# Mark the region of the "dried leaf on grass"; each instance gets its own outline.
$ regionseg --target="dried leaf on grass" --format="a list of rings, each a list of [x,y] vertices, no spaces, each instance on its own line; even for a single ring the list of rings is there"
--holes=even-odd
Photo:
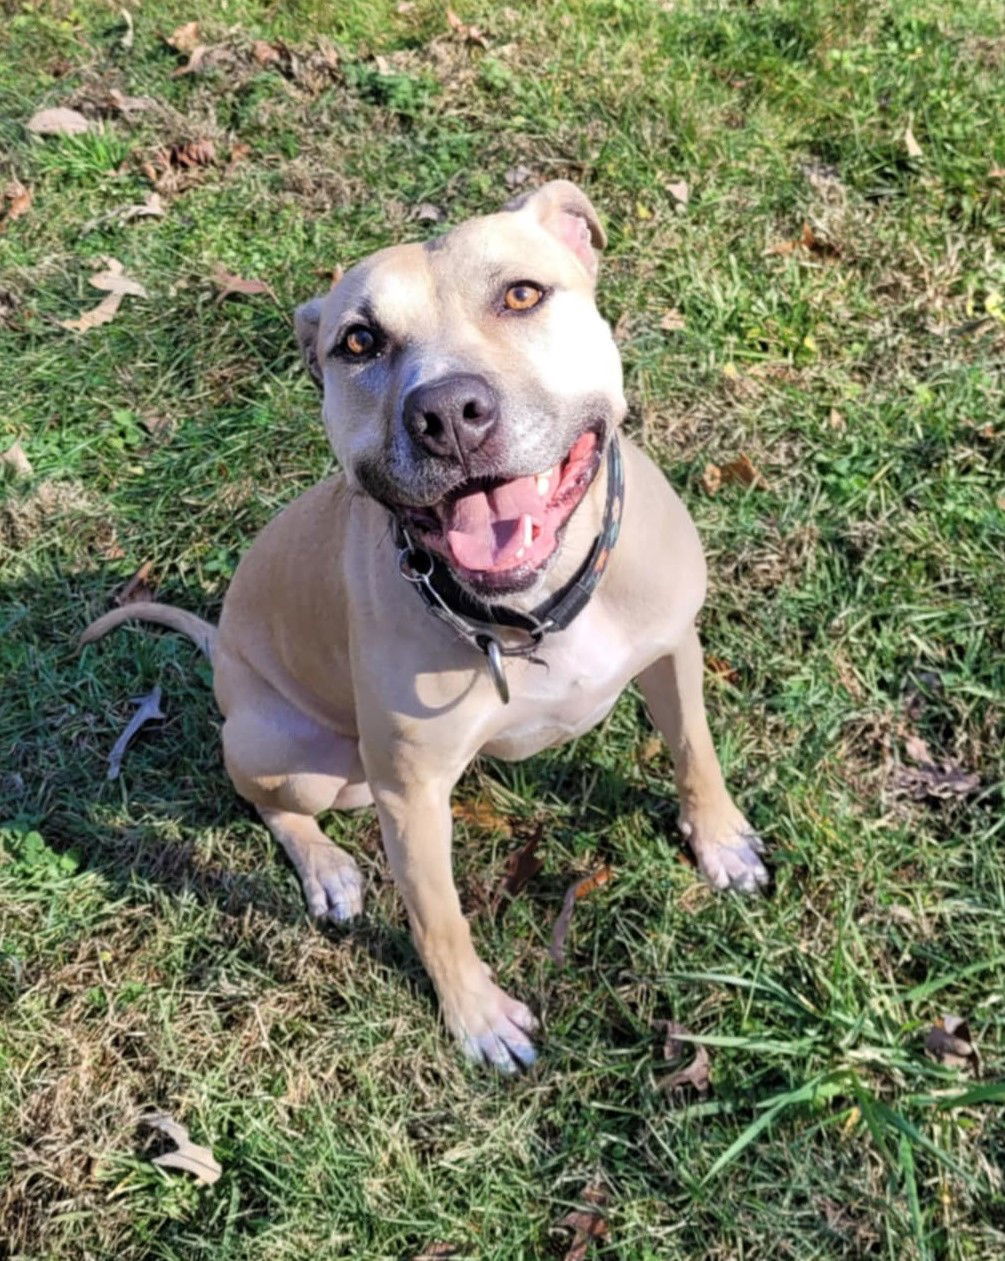
[[[925,1048],[929,1055],[938,1062],[948,1067],[972,1070],[975,1075],[980,1076],[981,1064],[980,1057],[966,1020],[958,1016],[947,1014],[933,1024],[925,1038]]]
[[[903,137],[905,148],[909,158],[916,160],[923,158],[923,151],[914,134],[910,122],[905,128]]]
[[[840,252],[835,244],[819,235],[808,222],[804,221],[799,238],[778,242],[767,250],[767,255],[787,255],[802,250],[819,258],[833,259],[838,257]]]
[[[665,187],[679,207],[683,208],[687,206],[689,201],[690,192],[688,183],[683,180],[668,183]]]
[[[122,760],[129,745],[137,733],[147,722],[165,718],[160,708],[161,692],[160,686],[155,686],[149,694],[133,699],[133,703],[138,705],[137,710],[114,745],[108,757],[107,780],[112,781],[117,779],[120,773]]]
[[[705,657],[705,668],[709,673],[731,685],[736,686],[739,681],[739,674],[736,668],[723,659],[710,654]]]
[[[738,457],[720,466],[711,463],[707,464],[702,474],[701,483],[704,490],[711,495],[715,494],[723,485],[738,484],[746,487],[765,488],[767,484],[763,475],[746,454],[742,454]]]
[[[281,52],[276,46],[266,40],[258,39],[252,43],[252,56],[259,65],[264,67],[281,61]]]
[[[115,601],[120,607],[130,603],[151,601],[154,597],[155,590],[151,577],[154,562],[148,561],[140,565],[116,596]]]
[[[613,870],[606,864],[573,884],[567,891],[564,898],[562,909],[554,925],[551,945],[549,951],[551,958],[557,965],[562,966],[565,960],[565,943],[577,901],[587,896],[593,891],[609,882],[613,876]]]
[[[125,274],[122,264],[115,258],[105,257],[105,269],[89,277],[90,284],[108,295],[99,305],[84,312],[78,318],[59,321],[61,327],[73,331],[84,332],[111,321],[115,317],[124,296],[129,295],[144,298],[149,296],[143,285]]]
[[[30,478],[33,473],[33,468],[19,441],[15,441],[10,447],[0,454],[0,465],[9,470],[15,478]]]
[[[689,1085],[700,1095],[707,1095],[710,1085],[710,1058],[707,1050],[702,1044],[691,1042],[690,1032],[686,1027],[675,1021],[665,1021],[658,1024],[664,1033],[663,1059],[671,1063],[682,1059],[690,1047],[694,1049],[694,1058],[687,1066],[676,1071],[661,1081],[662,1089],[673,1092]]]
[[[201,1183],[212,1185],[220,1178],[222,1169],[209,1148],[192,1143],[187,1128],[166,1114],[151,1114],[140,1118],[142,1124],[163,1133],[176,1144],[177,1150],[153,1158],[153,1163],[166,1168],[176,1168],[192,1173]]]
[[[178,26],[165,38],[165,42],[173,49],[184,54],[190,54],[200,43],[200,29],[198,21],[191,21]]]
[[[56,107],[37,111],[27,123],[27,130],[38,135],[76,135],[89,131],[92,127],[90,121],[77,111],[66,107]]]
[[[424,1247],[423,1251],[414,1257],[412,1261],[439,1261],[446,1258],[454,1258],[460,1255],[458,1248],[454,1245],[443,1241],[434,1241]]]
[[[13,179],[4,189],[2,203],[0,203],[0,211],[3,211],[3,202],[6,206],[5,213],[0,213],[0,231],[8,224],[26,215],[32,206],[33,195],[30,189],[21,184],[17,179]]]
[[[925,798],[946,799],[956,796],[965,796],[979,789],[981,783],[980,774],[966,770],[954,759],[943,759],[937,762],[924,739],[915,733],[908,733],[904,739],[904,755],[915,765],[895,767],[891,779],[894,788],[903,792],[915,800],[921,800]]]
[[[448,25],[458,37],[466,42],[478,44],[486,50],[489,46],[488,40],[483,31],[476,25],[465,23],[452,9],[448,7],[445,14]]]
[[[133,47],[134,39],[134,27],[132,15],[128,9],[120,7],[119,12],[125,25],[125,29],[119,41],[120,45],[124,50],[128,51]]]
[[[505,900],[512,900],[538,875],[543,866],[542,860],[537,857],[536,852],[544,835],[544,825],[542,821],[523,845],[507,857],[505,874],[496,891],[493,900],[493,909],[497,910]]]
[[[452,815],[455,820],[483,831],[497,833],[507,836],[512,835],[512,825],[509,819],[498,811],[487,796],[456,801],[452,805]]]
[[[561,1221],[559,1225],[574,1232],[572,1244],[565,1254],[564,1261],[583,1261],[592,1241],[606,1239],[609,1233],[609,1226],[603,1214],[609,1202],[609,1196],[605,1188],[595,1183],[584,1188],[581,1199],[585,1207],[571,1211]]]
[[[676,308],[671,308],[661,317],[659,325],[660,329],[664,331],[680,331],[686,328],[686,320],[682,313]]]
[[[275,294],[266,282],[256,279],[246,279],[229,272],[221,265],[216,265],[212,273],[211,278],[213,283],[219,291],[217,300],[220,301],[233,294],[244,296],[257,296],[263,294],[267,294],[275,298]]]

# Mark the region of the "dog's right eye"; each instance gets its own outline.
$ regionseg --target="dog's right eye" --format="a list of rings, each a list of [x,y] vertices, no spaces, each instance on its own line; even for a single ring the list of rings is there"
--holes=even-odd
[[[361,323],[350,327],[344,334],[338,344],[337,350],[348,358],[361,359],[371,357],[377,353],[380,347],[379,335],[371,328]]]

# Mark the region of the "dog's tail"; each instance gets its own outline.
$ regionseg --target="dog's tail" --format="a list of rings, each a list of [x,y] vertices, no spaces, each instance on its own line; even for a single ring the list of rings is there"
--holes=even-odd
[[[217,630],[212,624],[187,611],[169,605],[153,602],[137,601],[106,613],[88,626],[81,636],[81,645],[93,642],[125,622],[132,620],[139,620],[161,624],[188,636],[211,661]]]

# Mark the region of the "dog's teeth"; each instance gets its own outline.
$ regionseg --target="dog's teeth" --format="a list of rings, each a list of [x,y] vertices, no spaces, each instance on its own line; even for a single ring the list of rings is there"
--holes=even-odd
[[[522,518],[522,528],[523,546],[527,547],[531,545],[533,541],[533,519],[529,514],[525,514]]]
[[[548,473],[538,474],[536,481],[536,486],[538,494],[543,497],[547,495],[550,483],[550,476]]]
[[[522,560],[526,554],[526,548],[522,546],[518,548],[515,554],[516,559]]]

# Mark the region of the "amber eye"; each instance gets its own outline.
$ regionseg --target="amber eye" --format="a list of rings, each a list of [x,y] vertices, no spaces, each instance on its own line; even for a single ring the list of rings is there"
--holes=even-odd
[[[529,282],[522,282],[508,287],[504,296],[504,304],[507,309],[514,311],[527,311],[538,305],[544,296],[544,291],[538,286]]]
[[[354,325],[348,329],[341,340],[340,347],[350,356],[360,358],[374,354],[378,346],[378,340],[373,330],[364,325]]]

